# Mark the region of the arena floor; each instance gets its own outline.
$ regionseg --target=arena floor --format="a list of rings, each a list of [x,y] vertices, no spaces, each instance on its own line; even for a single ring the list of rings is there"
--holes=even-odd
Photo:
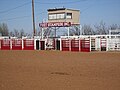
[[[120,52],[93,52],[89,53],[71,52],[51,51],[0,51],[0,90],[120,90]]]

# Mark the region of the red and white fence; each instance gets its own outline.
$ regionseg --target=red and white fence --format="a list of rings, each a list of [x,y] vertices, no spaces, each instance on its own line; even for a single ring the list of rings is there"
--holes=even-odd
[[[61,39],[61,45],[62,51],[75,51],[80,52],[78,51],[85,52],[90,52],[90,39]]]
[[[23,39],[25,40],[21,39],[1,39],[0,42],[0,50],[34,50],[34,40],[32,39]]]
[[[27,39],[19,39],[11,38],[13,39],[5,38],[0,38],[0,50],[54,50],[69,51],[82,52],[99,51],[120,51],[120,35],[94,35],[92,36],[72,36],[66,37],[68,36],[62,36],[62,37],[58,39],[52,38],[43,39],[39,38],[29,39],[25,38]]]

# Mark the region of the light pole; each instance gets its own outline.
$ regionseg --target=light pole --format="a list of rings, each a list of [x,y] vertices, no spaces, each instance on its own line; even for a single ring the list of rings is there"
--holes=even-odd
[[[33,37],[36,35],[35,24],[34,11],[34,0],[32,0],[32,14],[33,26]]]

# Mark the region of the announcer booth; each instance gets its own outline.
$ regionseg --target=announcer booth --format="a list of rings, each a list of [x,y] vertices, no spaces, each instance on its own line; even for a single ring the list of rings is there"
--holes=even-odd
[[[53,45],[55,49],[58,49],[56,50],[60,49],[60,44],[59,46],[60,42],[59,39],[55,39],[57,38],[56,32],[58,27],[59,30],[61,27],[67,29],[67,35],[69,38],[70,34],[70,28],[77,27],[75,26],[79,27],[80,25],[80,17],[79,19],[80,15],[80,11],[78,10],[63,8],[53,8],[55,9],[50,9],[46,10],[48,11],[48,20],[47,22],[43,22],[39,24],[39,25],[41,29],[42,35],[41,34],[42,38],[42,39],[50,37],[49,35],[51,28],[54,30],[54,36],[53,34],[54,38],[53,43],[55,45]],[[61,43],[63,42],[65,41],[61,41]],[[48,32],[47,34],[45,33]],[[51,45],[46,45],[49,46]]]

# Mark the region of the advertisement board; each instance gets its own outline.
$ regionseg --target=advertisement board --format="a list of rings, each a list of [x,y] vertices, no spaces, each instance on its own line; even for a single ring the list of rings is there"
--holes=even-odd
[[[45,23],[40,23],[39,26],[42,27],[67,27],[71,26],[71,22],[47,22]]]

